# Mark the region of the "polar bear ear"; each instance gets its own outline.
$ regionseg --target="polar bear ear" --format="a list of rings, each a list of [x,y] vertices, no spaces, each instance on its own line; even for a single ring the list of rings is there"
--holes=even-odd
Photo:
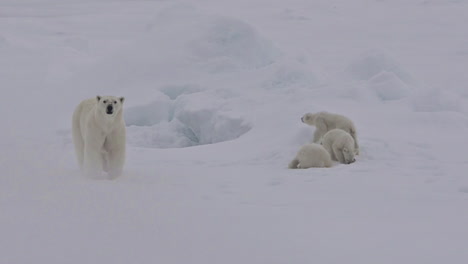
[[[124,97],[120,97],[119,99],[121,103],[123,103],[125,99]]]
[[[97,95],[99,96],[96,96],[97,101],[99,102],[101,100],[101,96]]]

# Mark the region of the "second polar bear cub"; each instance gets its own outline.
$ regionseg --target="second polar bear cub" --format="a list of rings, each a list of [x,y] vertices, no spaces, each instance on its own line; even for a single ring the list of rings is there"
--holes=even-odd
[[[313,167],[331,167],[332,163],[330,155],[324,147],[320,145],[315,143],[311,143],[301,147],[296,156],[289,164],[289,168],[294,169],[305,169]]]
[[[73,115],[72,128],[73,141],[75,146],[75,150],[80,167],[86,176],[95,177],[100,175],[103,171],[108,172],[111,179],[121,175],[125,160],[126,131],[122,106],[124,101],[124,97],[107,96],[97,96],[97,97],[82,101],[76,108]]]
[[[352,137],[348,133],[343,130],[339,129],[332,129],[326,133],[323,137],[322,142],[321,142],[325,149],[330,153],[331,159],[339,162],[345,164],[349,164],[355,162],[355,156],[354,141]]]
[[[316,127],[313,138],[313,143],[319,143],[322,137],[329,131],[333,129],[341,129],[349,133],[354,140],[354,145],[355,153],[359,155],[359,147],[358,145],[356,129],[353,122],[348,118],[344,116],[336,114],[325,112],[319,112],[315,113],[307,113],[301,117],[301,121],[309,125]]]

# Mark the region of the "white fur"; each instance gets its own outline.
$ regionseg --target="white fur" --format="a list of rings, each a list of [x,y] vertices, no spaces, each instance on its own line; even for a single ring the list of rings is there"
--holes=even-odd
[[[353,138],[349,134],[343,130],[339,129],[332,129],[326,133],[323,137],[322,144],[326,150],[330,153],[331,159],[339,162],[345,164],[349,164],[355,162],[355,148],[354,150],[355,143]]]
[[[331,167],[332,163],[331,158],[329,154],[324,148],[324,147],[320,145],[315,143],[311,143],[301,147],[296,156],[289,164],[289,168],[294,169],[298,168],[303,169],[314,167]]]
[[[313,142],[316,143],[320,142],[321,138],[329,131],[333,129],[340,129],[345,131],[351,135],[354,140],[354,148],[357,155],[359,154],[359,147],[358,145],[356,129],[352,121],[348,118],[344,116],[336,114],[325,112],[320,112],[316,113],[306,113],[301,119],[302,122],[312,126],[316,127],[313,138]]]
[[[78,162],[84,174],[90,177],[99,177],[103,171],[108,172],[110,178],[118,177],[122,172],[125,160],[126,132],[122,106],[124,99],[123,97],[107,96],[97,96],[96,98],[88,99],[81,102],[76,108],[73,115],[72,126],[73,139]],[[107,111],[110,104],[113,111]]]

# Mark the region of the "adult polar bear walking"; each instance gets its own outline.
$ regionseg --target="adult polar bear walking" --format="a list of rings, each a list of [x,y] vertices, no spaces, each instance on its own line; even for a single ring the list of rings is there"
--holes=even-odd
[[[97,96],[97,97],[82,101],[76,108],[73,115],[72,126],[72,132],[75,150],[80,167],[86,176],[95,177],[100,175],[103,171],[108,172],[110,178],[118,177],[122,172],[125,158],[126,132],[122,106],[124,101],[124,97],[106,96]]]
[[[321,138],[329,131],[333,129],[340,129],[345,131],[350,134],[354,141],[354,148],[357,155],[359,154],[359,147],[356,133],[356,129],[352,121],[346,117],[341,115],[325,112],[319,112],[317,113],[306,113],[301,119],[302,122],[312,126],[316,127],[313,138],[313,142],[316,143],[320,142]]]
[[[305,169],[313,167],[331,167],[332,163],[330,155],[324,147],[320,145],[315,143],[311,143],[301,147],[296,156],[290,163],[288,167],[292,169]]]
[[[330,155],[332,160],[338,161],[344,164],[349,164],[355,162],[355,156],[354,141],[352,137],[348,133],[341,129],[332,129],[326,133],[323,137],[322,142],[323,147],[328,151]]]

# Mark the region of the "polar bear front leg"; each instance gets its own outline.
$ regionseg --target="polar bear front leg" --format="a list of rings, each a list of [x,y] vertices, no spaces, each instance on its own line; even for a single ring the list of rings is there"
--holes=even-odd
[[[102,154],[100,147],[95,146],[92,144],[86,144],[85,142],[84,159],[84,163],[83,167],[85,175],[89,177],[96,177],[100,175],[103,169],[103,165]]]
[[[104,144],[104,148],[108,151],[108,165],[109,171],[108,171],[110,179],[114,179],[118,177],[122,174],[125,161],[125,157],[126,145],[125,137],[126,135],[125,128],[122,128],[113,133],[109,135]]]
[[[315,143],[319,143],[319,142],[324,135],[326,134],[327,130],[327,126],[325,121],[324,118],[320,117],[316,117],[314,122],[315,124],[316,129],[314,133],[313,142]]]
[[[103,171],[105,172],[109,172],[109,153],[104,149],[101,150],[102,157]]]
[[[122,174],[123,169],[125,160],[125,149],[119,148],[121,149],[115,149],[109,153],[109,171],[108,171],[110,179],[114,179],[118,177]]]
[[[348,132],[350,134],[354,141],[354,151],[356,155],[359,155],[359,146],[357,138],[356,131],[352,126],[351,128],[347,129],[348,130],[342,129]]]
[[[357,141],[357,138],[354,138],[355,153],[357,155],[361,154],[360,153],[359,149],[359,145]]]
[[[89,177],[98,177],[102,173],[103,169],[103,159],[102,148],[104,143],[104,139],[100,135],[96,135],[96,133],[87,133],[84,144],[84,157],[83,170],[85,175]]]

